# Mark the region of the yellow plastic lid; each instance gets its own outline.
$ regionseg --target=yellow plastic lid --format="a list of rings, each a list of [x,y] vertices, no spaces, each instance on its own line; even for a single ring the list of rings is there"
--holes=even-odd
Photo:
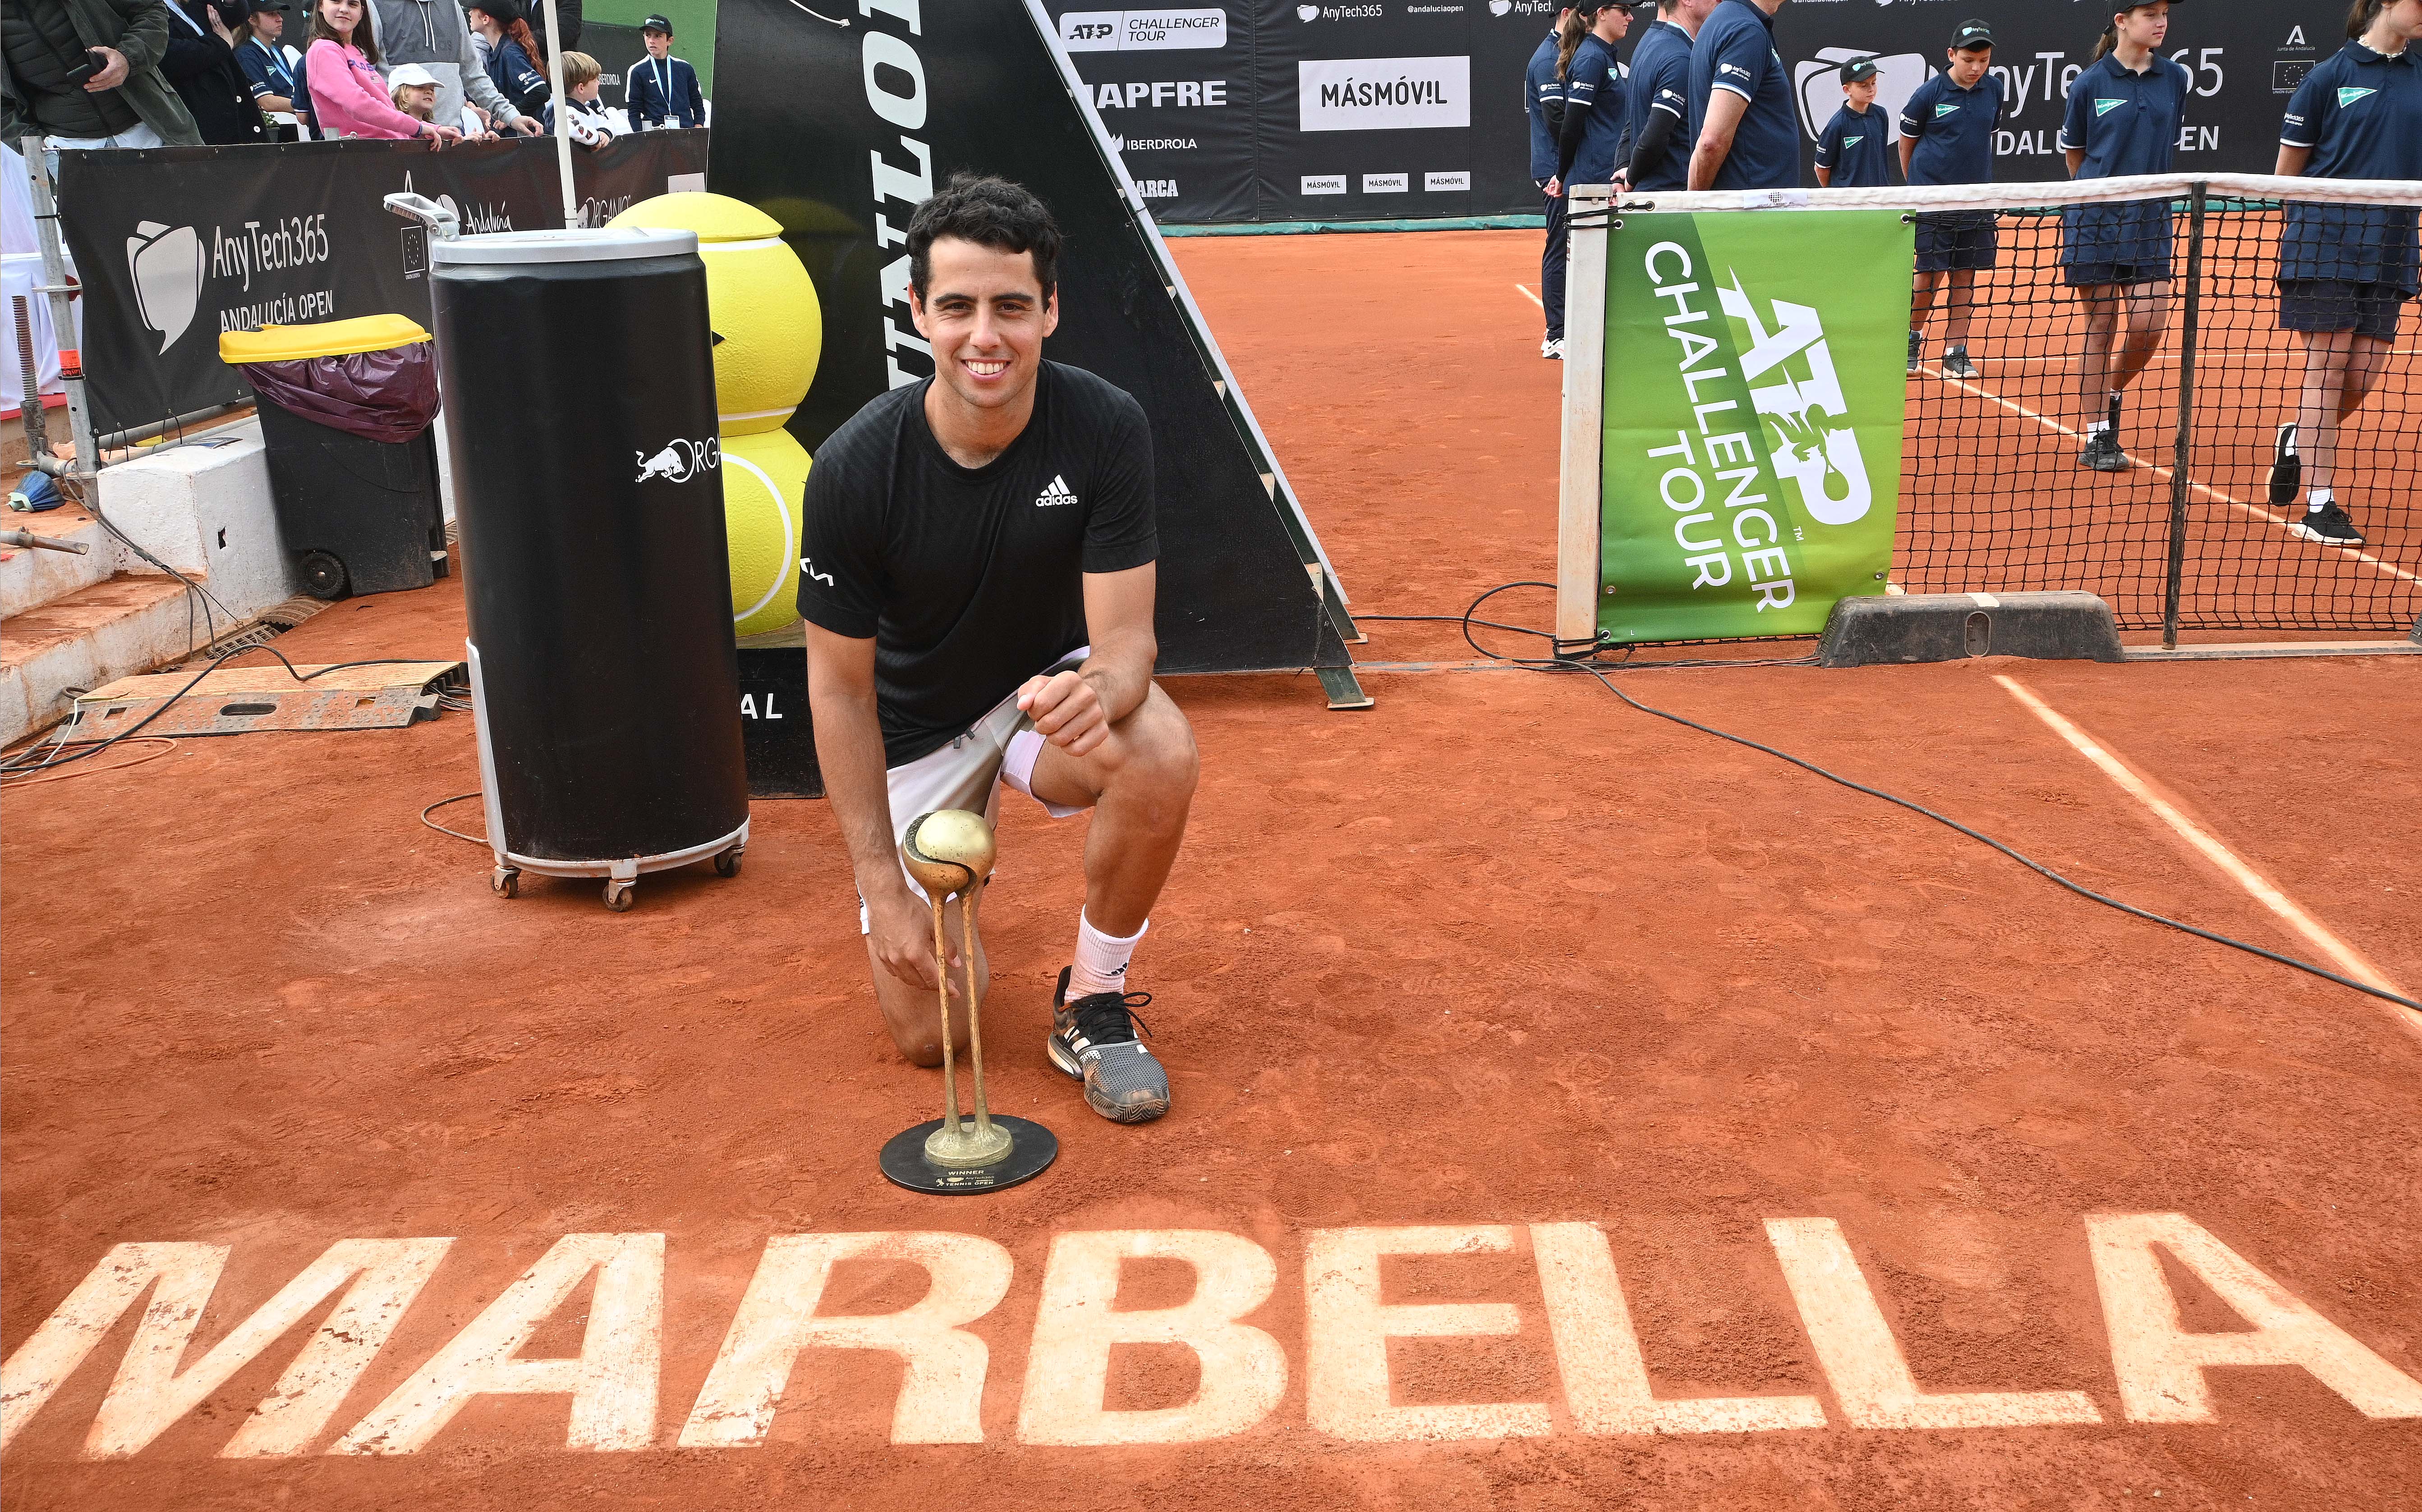
[[[765,212],[739,199],[706,192],[680,192],[652,197],[628,207],[606,224],[615,227],[644,227],[691,230],[705,243],[780,237],[783,226]]]
[[[255,331],[224,332],[218,341],[222,363],[236,364],[285,361],[381,351],[431,340],[430,333],[401,315],[389,314],[291,326],[270,325]]]

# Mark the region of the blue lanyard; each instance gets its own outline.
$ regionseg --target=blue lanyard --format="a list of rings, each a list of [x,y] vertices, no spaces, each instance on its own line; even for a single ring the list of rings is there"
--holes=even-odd
[[[278,79],[287,86],[285,93],[291,98],[293,82],[291,72],[275,51],[256,36],[251,42],[267,56]]]

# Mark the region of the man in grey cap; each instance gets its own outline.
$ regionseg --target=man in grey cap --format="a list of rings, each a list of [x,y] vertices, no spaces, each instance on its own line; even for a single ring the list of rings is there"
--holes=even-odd
[[[466,19],[458,0],[369,0],[370,23],[379,47],[381,65],[386,69],[418,63],[437,80],[438,95],[432,114],[436,121],[451,123],[461,120],[465,101],[488,117],[495,132],[538,134],[540,122],[524,115],[503,97],[480,65]]]

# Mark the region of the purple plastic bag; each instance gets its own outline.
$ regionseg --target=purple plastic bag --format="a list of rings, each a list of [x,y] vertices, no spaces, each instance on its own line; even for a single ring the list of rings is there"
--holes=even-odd
[[[420,341],[380,351],[238,366],[260,397],[296,415],[378,443],[399,443],[413,440],[428,429],[440,407],[432,342]]]

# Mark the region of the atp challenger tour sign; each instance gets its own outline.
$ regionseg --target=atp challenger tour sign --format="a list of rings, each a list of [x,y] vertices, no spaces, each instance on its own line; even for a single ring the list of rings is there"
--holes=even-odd
[[[1911,292],[1914,228],[1894,211],[1812,211],[1785,214],[1628,214],[1610,235],[1599,630],[1617,642],[1784,635],[1817,631],[1839,597],[1882,591],[1893,548],[1899,477],[1907,315]]]

